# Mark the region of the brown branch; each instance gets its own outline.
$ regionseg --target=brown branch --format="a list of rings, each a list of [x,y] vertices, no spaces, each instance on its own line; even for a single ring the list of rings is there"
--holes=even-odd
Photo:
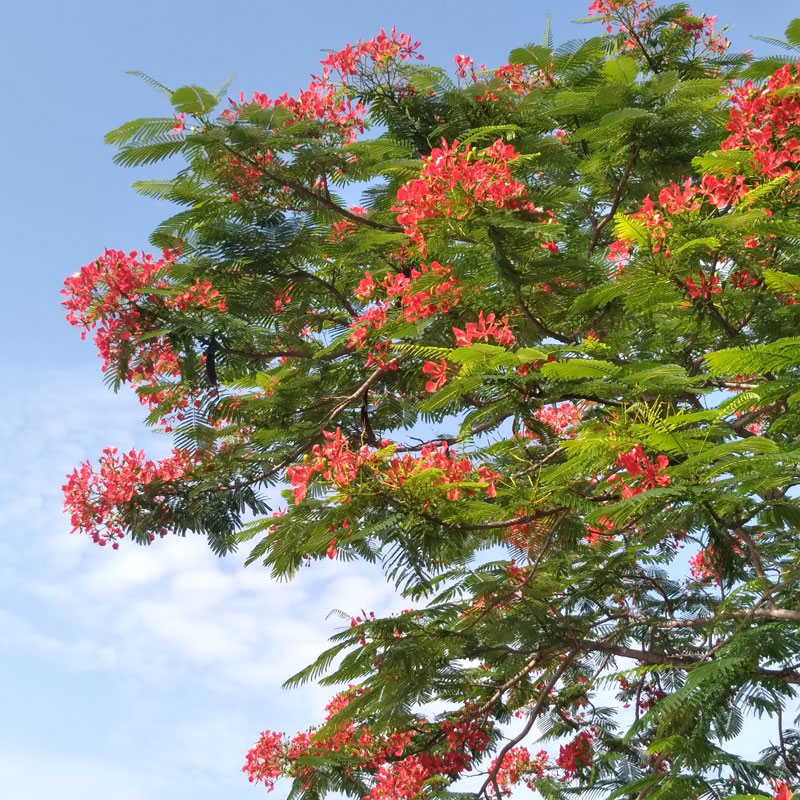
[[[571,344],[576,341],[556,332],[549,328],[534,315],[524,301],[522,297],[521,293],[518,289],[515,293],[515,297],[518,307],[526,318],[537,331],[542,336],[551,338],[566,344]]]
[[[522,515],[503,521],[499,521],[469,525],[463,526],[459,526],[459,530],[487,530],[500,529],[529,522],[535,520],[547,518],[568,511],[568,507],[563,506],[531,514]]]
[[[289,180],[263,168],[263,165],[249,157],[237,151],[226,143],[222,145],[237,157],[245,160],[260,171],[265,177],[280,185],[290,189],[305,198],[312,200],[327,209],[353,222],[378,230],[396,233],[404,233],[404,227],[397,225],[389,225],[361,216],[341,207],[332,200],[302,185]]]
[[[358,316],[357,312],[344,295],[331,283],[313,273],[297,268],[295,272],[286,277],[303,278],[314,281],[325,288],[329,292],[335,296],[352,318]]]
[[[352,403],[358,400],[365,396],[372,384],[376,382],[378,378],[387,371],[381,367],[377,367],[368,377],[352,394],[348,396],[337,406],[332,410],[326,420],[327,423],[334,419]],[[400,363],[401,358],[399,357],[392,360],[389,365]]]
[[[571,641],[582,650],[601,652],[621,657],[630,658],[645,664],[671,666],[684,668],[696,664],[703,659],[703,654],[675,654],[655,653],[651,651],[631,648],[626,646],[612,644],[602,641],[579,638],[572,638]]]
[[[572,663],[578,654],[578,650],[573,650],[565,655],[552,677],[542,689],[536,702],[529,714],[528,719],[522,731],[506,743],[499,753],[495,761],[495,765],[490,771],[488,776],[477,795],[484,795],[489,798],[487,791],[489,784],[496,784],[496,778],[505,757],[511,749],[526,738],[539,716],[553,689],[565,671]]]
[[[621,202],[623,191],[635,165],[641,149],[640,145],[634,145],[631,150],[613,196],[610,208],[608,212],[599,223],[592,225],[592,233],[587,250],[587,256],[591,256],[598,243],[601,232],[613,218]]]

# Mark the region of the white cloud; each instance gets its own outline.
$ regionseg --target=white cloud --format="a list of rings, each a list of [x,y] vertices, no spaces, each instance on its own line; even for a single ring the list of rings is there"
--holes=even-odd
[[[276,583],[257,565],[244,569],[242,554],[220,560],[212,554],[201,537],[165,538],[144,549],[125,541],[118,551],[94,546],[87,537],[71,536],[61,509],[63,476],[81,460],[94,459],[105,445],[145,447],[156,456],[169,448],[169,441],[141,432],[141,412],[134,398],[106,393],[96,376],[49,375],[48,383],[11,400],[3,450],[14,455],[0,469],[0,501],[5,509],[0,545],[0,643],[13,662],[46,680],[51,703],[39,719],[34,712],[5,720],[7,734],[0,733],[0,784],[8,796],[36,800],[52,797],[64,782],[50,770],[30,770],[24,764],[57,764],[72,787],[64,799],[107,796],[111,800],[220,797],[255,796],[238,771],[245,751],[263,728],[301,729],[318,720],[331,689],[280,690],[282,681],[314,659],[343,621],[326,617],[331,608],[384,610],[400,606],[391,589],[361,564],[325,561],[305,570],[292,583]],[[68,743],[43,738],[37,751],[35,729],[46,730],[54,718],[66,726],[77,704],[81,717],[74,722],[94,749],[90,757]],[[34,681],[21,672],[14,698],[20,708],[38,708]],[[4,741],[17,726],[23,735]],[[116,787],[104,795],[99,786]]]

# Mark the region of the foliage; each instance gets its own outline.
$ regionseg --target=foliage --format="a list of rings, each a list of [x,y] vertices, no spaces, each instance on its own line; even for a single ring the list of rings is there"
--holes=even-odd
[[[456,55],[454,76],[421,60],[418,43],[393,31],[329,54],[318,77],[296,97],[242,96],[217,113],[222,91],[152,84],[171,99],[174,117],[128,122],[109,135],[122,165],[146,165],[177,155],[184,163],[174,179],[137,182],[137,191],[181,206],[151,237],[162,258],[110,251],[66,280],[69,320],[96,338],[109,384],[133,383],[154,424],[176,435],[174,454],[155,464],[142,453],[106,451],[97,470],[83,463],[64,486],[74,528],[116,548],[126,535],[145,545],[161,534],[201,532],[219,554],[243,545],[279,579],[326,557],[378,562],[413,607],[391,618],[355,617],[316,663],[288,681],[351,685],[331,702],[323,725],[291,738],[267,731],[248,755],[245,772],[270,787],[281,775],[293,778],[293,796],[319,797],[333,790],[377,799],[460,795],[459,777],[478,774],[477,794],[490,798],[523,784],[549,798],[728,798],[766,793],[787,800],[800,773],[800,732],[783,726],[799,685],[800,367],[800,185],[800,65],[733,54],[711,20],[678,3],[656,9],[650,0],[594,0],[588,20],[602,24],[601,34],[554,47],[550,37],[512,50],[508,65],[488,70]],[[741,756],[734,742],[750,714],[774,719],[777,735],[760,762]],[[287,508],[269,509],[265,492],[283,484]],[[786,53],[798,46],[800,19],[787,28]],[[524,743],[537,736],[550,745],[533,756]]]

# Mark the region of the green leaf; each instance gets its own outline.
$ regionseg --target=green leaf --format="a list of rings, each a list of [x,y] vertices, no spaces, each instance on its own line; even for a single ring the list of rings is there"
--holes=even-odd
[[[691,240],[676,248],[672,253],[676,255],[684,252],[697,250],[710,251],[718,250],[720,247],[720,242],[718,238],[714,237],[704,237]]]
[[[173,92],[171,96],[170,101],[177,111],[197,115],[207,113],[217,106],[219,102],[218,96],[201,87],[192,85],[182,87]]]
[[[798,293],[800,289],[800,276],[791,275],[777,270],[765,269],[762,274],[766,285],[775,292],[792,296]]]
[[[608,61],[603,65],[603,71],[610,80],[625,86],[630,86],[634,84],[640,72],[638,62],[631,56],[623,55],[616,59]]]
[[[149,85],[154,89],[169,98],[172,94],[172,90],[167,87],[148,75],[138,70],[129,70],[125,73],[139,78]]]
[[[608,304],[625,292],[627,288],[626,282],[619,280],[613,280],[590,289],[577,297],[572,304],[572,310],[578,313],[589,311]]]
[[[617,214],[614,224],[615,228],[615,233],[618,239],[631,241],[637,245],[647,245],[649,242],[649,233],[645,224],[639,220],[635,220],[622,214]]]
[[[621,368],[607,361],[587,359],[570,359],[566,361],[547,362],[540,369],[541,374],[552,380],[572,380],[602,378],[616,375]]]
[[[800,48],[800,17],[793,19],[788,25],[785,30],[786,40],[797,48]]]
[[[509,54],[508,63],[535,66],[541,69],[549,68],[552,56],[550,48],[544,45],[533,44],[529,44],[525,46],[513,49]]]

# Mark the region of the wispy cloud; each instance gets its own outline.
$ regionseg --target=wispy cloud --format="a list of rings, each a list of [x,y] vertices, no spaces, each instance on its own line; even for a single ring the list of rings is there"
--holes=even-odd
[[[65,473],[81,460],[95,457],[106,444],[143,446],[157,455],[170,444],[145,433],[138,423],[141,412],[133,398],[112,396],[94,381],[53,374],[31,394],[12,399],[4,451],[15,455],[5,461],[0,479],[4,531],[0,543],[0,646],[10,656],[12,716],[0,738],[2,784],[28,800],[54,797],[56,781],[50,771],[20,769],[19,764],[56,764],[75,788],[61,798],[103,796],[86,788],[112,784],[126,787],[107,795],[115,800],[254,797],[253,790],[237,772],[247,747],[263,728],[300,729],[316,721],[330,690],[281,691],[282,681],[314,658],[343,622],[325,617],[332,608],[386,610],[400,605],[390,588],[364,565],[326,561],[303,571],[293,583],[276,583],[258,566],[243,568],[243,554],[220,560],[209,551],[202,537],[166,538],[145,549],[126,542],[118,551],[96,547],[86,537],[70,536],[61,509],[61,487]],[[48,685],[48,702],[43,709],[35,694],[42,677]],[[53,731],[37,748],[35,733]]]

